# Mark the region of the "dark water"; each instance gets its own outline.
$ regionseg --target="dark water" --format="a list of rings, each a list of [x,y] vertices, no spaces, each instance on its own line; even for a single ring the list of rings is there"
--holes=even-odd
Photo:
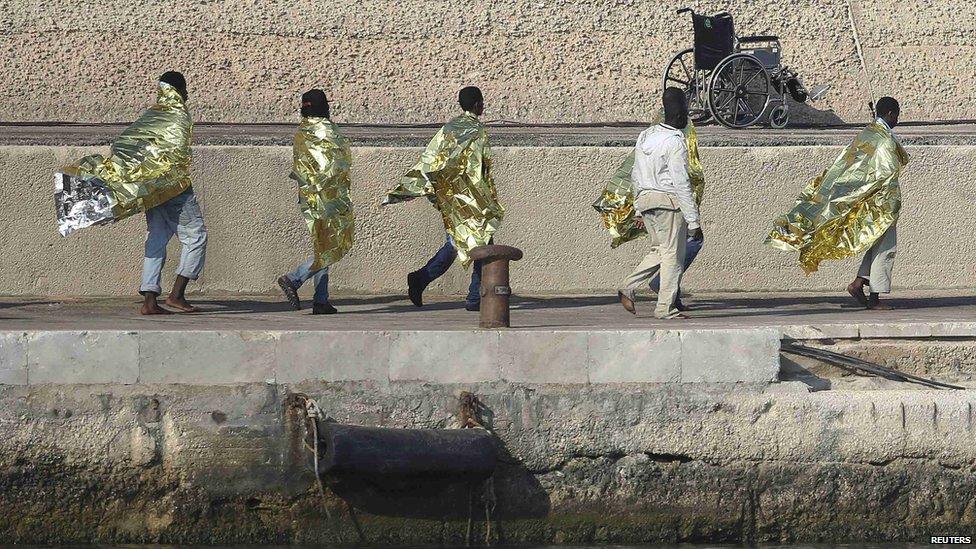
[[[946,547],[942,545],[934,545],[927,543],[878,543],[806,544],[782,545],[738,545],[694,544],[685,543],[677,545],[664,544],[660,545],[494,545],[490,546],[499,549],[743,549],[747,548],[752,549],[920,549],[924,547]],[[99,548],[112,549],[223,549],[222,546],[205,545],[73,545],[79,549]],[[320,549],[346,549],[375,547],[368,545],[237,545],[228,547],[251,549],[290,549],[304,547],[314,547]],[[413,545],[395,547],[396,549],[468,549],[463,545]],[[1,549],[45,549],[65,546],[41,545],[0,545]],[[474,545],[470,547],[486,547],[483,545]]]

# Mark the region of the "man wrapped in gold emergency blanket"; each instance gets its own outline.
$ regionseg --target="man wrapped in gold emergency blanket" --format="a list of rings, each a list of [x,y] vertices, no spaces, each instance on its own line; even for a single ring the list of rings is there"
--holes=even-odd
[[[293,168],[290,177],[298,182],[301,209],[313,240],[314,252],[311,270],[319,270],[339,261],[352,247],[354,240],[354,210],[349,196],[351,156],[349,142],[329,119],[321,117],[305,117],[302,121],[295,137],[293,151]]]
[[[622,244],[647,235],[643,226],[637,226],[634,210],[634,199],[632,179],[632,173],[636,155],[632,150],[617,170],[605,188],[601,197],[592,205],[600,214],[606,227],[612,236],[611,248],[616,248]],[[694,200],[700,206],[703,198],[705,185],[704,171],[699,157],[697,141],[697,132],[693,123],[689,120],[687,125],[683,130],[688,148],[688,173],[691,183]],[[650,125],[655,125],[663,122],[663,111],[660,111]]]
[[[191,186],[190,173],[192,122],[184,100],[176,88],[160,81],[157,101],[113,142],[110,156],[106,158],[98,154],[88,156],[65,168],[56,177],[56,203],[58,210],[59,230],[65,235],[75,230],[92,225],[117,221],[162,204],[186,191]]]
[[[865,128],[824,172],[810,182],[798,197],[793,208],[774,222],[774,228],[766,240],[767,245],[781,250],[799,252],[800,265],[807,274],[817,271],[820,262],[829,259],[842,259],[856,255],[870,248],[897,220],[901,206],[899,175],[909,160],[909,156],[893,135],[890,129],[880,119]]]
[[[430,141],[417,164],[404,175],[399,184],[387,193],[384,203],[389,204],[410,200],[425,195],[441,213],[445,228],[456,248],[458,257],[464,266],[470,265],[469,251],[476,247],[489,244],[504,215],[504,209],[499,202],[490,167],[491,155],[486,129],[473,112],[465,112],[444,125]]]

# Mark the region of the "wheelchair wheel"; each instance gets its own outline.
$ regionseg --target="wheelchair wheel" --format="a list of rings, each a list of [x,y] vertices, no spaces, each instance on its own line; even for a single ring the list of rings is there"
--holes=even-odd
[[[770,126],[775,129],[781,129],[786,127],[789,121],[789,115],[788,108],[784,105],[778,105],[770,111],[769,120]]]
[[[758,122],[764,114],[770,100],[772,88],[768,72],[759,60],[750,54],[738,53],[723,59],[716,67],[712,74],[708,92],[708,107],[715,119],[723,125],[730,128],[745,128]]]
[[[695,71],[694,50],[690,48],[680,52],[672,58],[666,67],[662,90],[672,86],[684,90],[688,101],[689,111],[689,116],[695,123],[701,123],[708,120],[711,116],[703,92],[707,78],[705,71]]]

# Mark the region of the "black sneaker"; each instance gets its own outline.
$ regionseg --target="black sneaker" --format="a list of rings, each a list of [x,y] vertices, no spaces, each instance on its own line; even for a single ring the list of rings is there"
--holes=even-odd
[[[301,310],[301,303],[297,293],[297,290],[287,276],[282,276],[277,279],[277,283],[283,292],[286,299],[295,310]]]
[[[423,300],[422,296],[424,289],[418,280],[419,276],[419,272],[412,272],[407,275],[408,296],[410,301],[417,307],[423,307]]]
[[[312,315],[327,314],[337,314],[338,310],[328,302],[324,304],[317,303],[313,303],[313,308]]]
[[[480,302],[476,303],[466,303],[465,306],[465,310],[475,312],[480,311]]]

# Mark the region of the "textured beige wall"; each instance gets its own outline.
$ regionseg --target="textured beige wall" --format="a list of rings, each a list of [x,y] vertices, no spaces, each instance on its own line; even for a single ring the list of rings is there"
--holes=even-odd
[[[257,2],[144,0],[64,1],[0,0],[0,121],[129,121],[152,97],[152,79],[164,70],[179,69],[188,75],[196,120],[238,122],[292,120],[297,94],[313,85],[327,88],[335,103],[335,118],[341,122],[440,122],[453,113],[456,89],[465,84],[480,84],[488,95],[487,118],[542,122],[646,120],[656,104],[663,67],[675,52],[692,44],[690,19],[674,15],[674,8],[691,3],[701,11],[732,10],[741,34],[778,33],[784,40],[786,61],[810,83],[832,83],[833,89],[817,109],[835,111],[798,113],[797,119],[863,121],[868,88],[856,56],[846,0],[743,0],[737,1],[555,0],[340,0],[329,2],[270,0]],[[976,96],[976,3],[964,0],[903,3],[892,0],[857,0],[852,2],[873,89],[878,93],[901,97],[906,120],[973,119]]]
[[[608,292],[638,261],[644,250],[641,241],[610,251],[607,236],[590,205],[627,150],[623,148],[575,147],[558,148],[502,147],[496,148],[498,189],[508,212],[497,241],[522,247],[526,257],[514,267],[513,286],[520,293]],[[837,147],[703,148],[708,184],[704,207],[706,246],[687,278],[687,290],[839,289],[853,274],[858,261],[832,262],[810,278],[801,274],[795,256],[760,245],[773,217],[789,208],[798,190],[839,152]],[[133,294],[138,285],[145,225],[141,217],[130,218],[114,226],[90,228],[63,239],[56,233],[53,208],[53,171],[68,161],[102,148],[0,147],[0,232],[3,236],[3,267],[0,271],[0,294],[67,295],[94,294]],[[297,209],[293,183],[286,178],[291,156],[287,147],[200,147],[195,148],[193,175],[210,233],[207,268],[197,288],[210,293],[259,293],[275,291],[274,279],[310,254],[310,242]],[[971,214],[976,195],[964,174],[976,173],[976,146],[908,147],[913,159],[902,179],[904,200],[895,277],[896,288],[970,287],[976,255],[976,218]],[[333,272],[332,283],[336,293],[400,293],[407,272],[420,266],[442,242],[443,227],[436,213],[424,200],[379,208],[381,195],[420,152],[412,148],[354,148],[353,199],[357,209],[357,244]],[[433,291],[456,294],[466,287],[465,272],[456,265]],[[170,279],[178,254],[174,243],[165,276]]]

